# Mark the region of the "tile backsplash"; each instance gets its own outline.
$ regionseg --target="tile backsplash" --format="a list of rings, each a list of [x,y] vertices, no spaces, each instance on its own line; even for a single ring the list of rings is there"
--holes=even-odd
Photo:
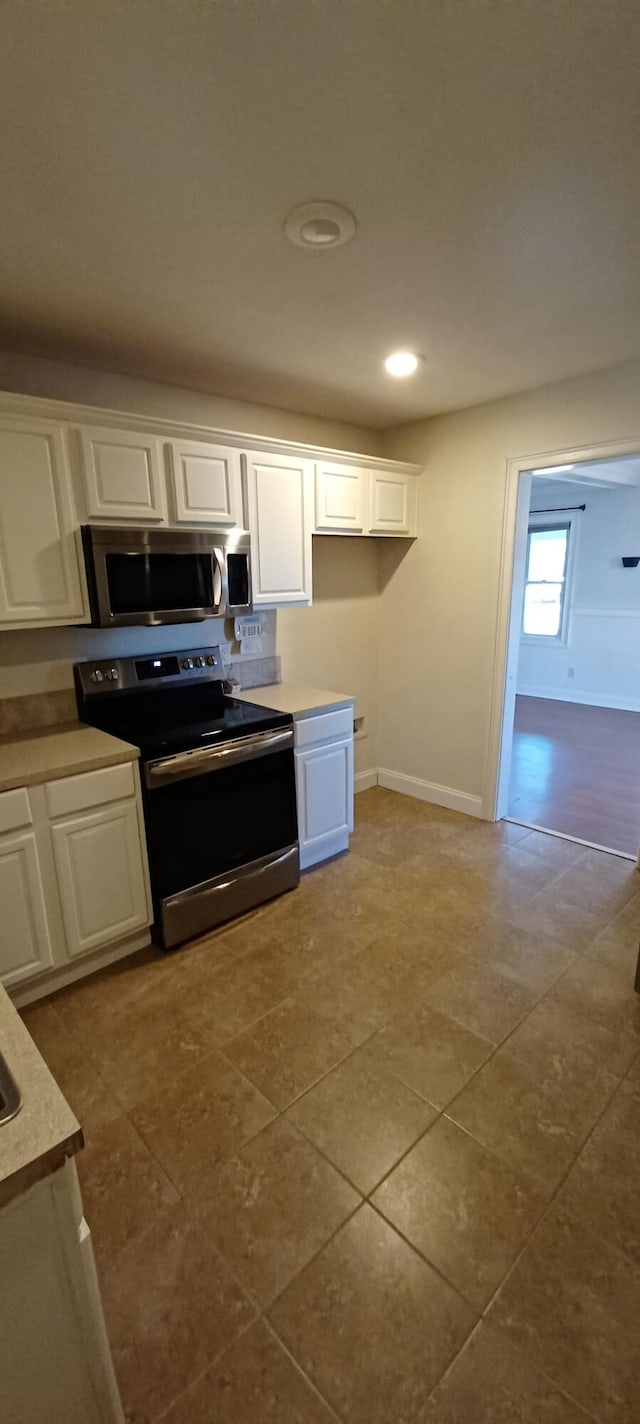
[[[77,717],[73,686],[73,663],[84,659],[135,656],[225,643],[230,651],[232,673],[243,689],[280,681],[280,661],[275,654],[275,612],[262,612],[262,656],[243,655],[233,636],[233,620],[207,620],[202,623],[145,628],[106,630],[83,627],[64,627],[0,632],[0,735],[14,734],[73,720]]]

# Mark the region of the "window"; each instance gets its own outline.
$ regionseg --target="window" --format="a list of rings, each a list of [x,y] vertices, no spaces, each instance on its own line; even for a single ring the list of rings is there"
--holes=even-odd
[[[527,636],[560,640],[562,636],[565,591],[571,523],[530,524],[528,533],[522,633]]]

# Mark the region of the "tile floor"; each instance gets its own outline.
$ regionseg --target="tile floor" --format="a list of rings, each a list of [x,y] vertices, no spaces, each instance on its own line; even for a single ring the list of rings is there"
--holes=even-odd
[[[506,823],[496,827],[378,789],[359,795],[351,854],[305,875],[300,890],[169,957],[146,952],[25,1011],[25,1020],[85,1127],[86,1147],[78,1161],[87,1218],[92,1226],[113,1353],[130,1424],[425,1424],[629,1424],[638,1419],[640,1284],[640,1003],[632,988],[640,925],[640,885],[632,863]]]

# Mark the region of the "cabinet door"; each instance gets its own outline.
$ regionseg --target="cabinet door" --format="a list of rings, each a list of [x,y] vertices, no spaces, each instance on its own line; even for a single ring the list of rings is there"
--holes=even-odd
[[[315,485],[315,532],[336,532],[362,534],[367,533],[368,517],[369,474],[366,469],[326,462],[317,462]]]
[[[63,428],[53,423],[3,415],[0,419],[0,624],[11,625],[76,622],[85,617],[70,481]]]
[[[304,868],[348,848],[349,831],[353,829],[353,738],[345,739],[312,749],[295,752],[296,778],[301,866]]]
[[[312,604],[312,549],[314,464],[309,459],[267,454],[246,455],[246,468],[249,526],[251,536],[253,597],[254,606],[268,606],[292,604]]]
[[[205,524],[216,526],[241,528],[243,523],[241,453],[236,448],[196,441],[174,440],[170,445],[175,517],[178,523]]]
[[[0,837],[0,918],[2,925],[0,940],[0,976],[5,986],[15,985],[49,968],[52,963],[52,952],[35,833],[31,830]]]
[[[417,529],[417,480],[415,476],[399,473],[371,470],[371,491],[370,532],[390,535],[415,536]]]
[[[160,441],[152,436],[120,429],[85,427],[81,430],[82,463],[88,518],[120,522],[131,520],[158,523],[166,523],[166,505],[165,484]]]
[[[81,814],[52,825],[52,836],[69,958],[73,958],[100,946],[117,940],[150,922],[147,903],[144,854],[137,812],[136,800],[111,804],[98,812]]]

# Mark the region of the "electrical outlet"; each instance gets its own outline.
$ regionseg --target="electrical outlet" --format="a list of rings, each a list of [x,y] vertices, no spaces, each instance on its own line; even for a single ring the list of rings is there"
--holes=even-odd
[[[567,673],[568,678],[570,679],[574,679],[575,671],[574,667],[569,667]]]
[[[361,716],[354,717],[354,721],[353,725],[354,729],[354,739],[362,738],[367,735],[366,724],[366,720],[364,715],[359,715]]]

